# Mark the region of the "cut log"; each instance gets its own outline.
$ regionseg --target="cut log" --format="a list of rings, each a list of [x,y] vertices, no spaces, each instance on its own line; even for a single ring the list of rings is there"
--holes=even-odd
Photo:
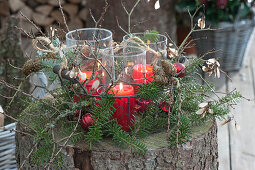
[[[59,10],[55,10],[50,13],[52,14],[50,14],[53,19],[62,25],[64,24],[64,20],[62,15],[60,11]],[[65,17],[67,20],[66,14]]]
[[[20,23],[20,27],[25,31],[28,33],[32,33],[35,34],[39,32],[30,22],[24,19],[22,19]],[[26,34],[22,32],[23,36],[24,35]]]
[[[64,169],[72,169],[77,168],[81,170],[85,170],[120,169],[148,169],[183,170],[191,169],[196,170],[214,170],[218,169],[217,133],[217,127],[215,122],[208,122],[200,127],[194,127],[191,141],[179,146],[178,148],[174,147],[168,147],[167,136],[166,132],[157,133],[149,135],[144,141],[148,148],[148,150],[145,155],[137,155],[126,149],[119,148],[110,140],[105,139],[105,140],[94,147],[92,151],[87,151],[87,147],[83,142],[75,146],[69,146],[65,148],[64,164]],[[16,139],[17,143],[16,153],[17,163],[19,167],[32,147],[32,141],[29,136],[23,136],[17,133]],[[44,169],[41,167],[36,167],[27,161],[23,168],[26,169]]]
[[[69,2],[74,4],[78,4],[82,2],[82,0],[68,0]]]
[[[54,19],[43,15],[39,13],[35,13],[35,11],[32,15],[33,21],[37,24],[41,26],[44,26],[49,25],[53,23]]]
[[[38,6],[35,10],[36,11],[39,13],[44,14],[42,15],[48,16],[52,10],[53,8],[53,6],[49,5],[40,5],[42,6]]]
[[[33,1],[29,0],[26,2],[26,5],[30,7],[32,9],[34,9],[40,5],[42,5],[40,3],[34,0]]]
[[[87,8],[84,8],[80,10],[79,14],[78,14],[80,18],[84,21],[87,21],[88,17],[88,14],[89,12]]]
[[[33,13],[32,9],[27,6],[25,6],[19,11],[27,17],[27,18],[31,20],[32,19],[32,15]]]
[[[48,3],[54,6],[58,7],[59,5],[59,0],[48,0]],[[62,5],[66,2],[64,0],[60,0],[61,5]]]
[[[63,6],[63,10],[69,14],[70,18],[74,17],[78,12],[78,6],[73,4],[66,4],[64,5]]]
[[[76,29],[81,28],[83,27],[83,23],[82,22],[79,18],[80,17],[73,17],[75,18],[71,18],[70,22],[68,22],[69,29],[72,30]]]
[[[9,0],[9,4],[10,8],[12,11],[12,12],[16,12],[25,6],[25,4],[20,0]]]
[[[44,4],[48,2],[48,0],[34,0],[42,4]]]
[[[9,11],[9,5],[7,0],[5,1],[0,1],[0,15],[4,16],[8,16],[10,12]]]

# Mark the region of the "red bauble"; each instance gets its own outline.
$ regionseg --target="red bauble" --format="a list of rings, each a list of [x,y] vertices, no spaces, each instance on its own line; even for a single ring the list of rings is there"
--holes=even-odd
[[[207,0],[199,0],[200,2],[201,3],[205,5],[207,5]]]
[[[217,0],[217,7],[221,9],[224,9],[226,7],[228,0]]]
[[[185,75],[186,70],[184,65],[181,63],[175,63],[173,64],[177,70],[177,77],[184,77]]]
[[[88,114],[85,114],[82,118],[80,122],[80,126],[81,125],[83,129],[87,131],[90,126],[92,126],[93,120],[91,117],[91,115],[87,113]]]
[[[134,108],[138,111],[144,112],[143,111],[147,110],[149,104],[149,100],[148,99],[136,98],[136,104]]]
[[[169,107],[171,112],[172,111],[172,107],[171,109],[169,105],[167,102],[164,101],[160,103],[160,108],[165,112],[169,112]]]

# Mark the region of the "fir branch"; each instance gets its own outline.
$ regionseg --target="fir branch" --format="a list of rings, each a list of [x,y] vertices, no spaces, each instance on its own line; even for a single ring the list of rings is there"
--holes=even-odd
[[[138,87],[137,92],[137,94],[140,98],[147,99],[154,101],[156,96],[160,95],[162,93],[163,89],[163,87],[158,84],[154,82],[149,83],[143,84],[142,85]]]
[[[108,125],[109,134],[111,134],[113,136],[112,139],[114,141],[120,145],[121,146],[127,146],[133,151],[137,152],[139,154],[144,154],[146,152],[147,148],[147,147],[134,136],[130,136],[127,132],[125,132],[121,129],[120,125],[119,125],[115,122],[113,122],[109,127]]]

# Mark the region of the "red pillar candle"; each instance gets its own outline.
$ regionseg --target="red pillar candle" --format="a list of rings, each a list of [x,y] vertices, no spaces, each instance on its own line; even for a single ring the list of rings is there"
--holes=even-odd
[[[134,83],[136,83],[140,84],[144,83],[145,76],[144,78],[144,73],[146,73],[146,78],[148,79],[147,81],[148,83],[148,80],[151,81],[153,80],[152,76],[153,74],[152,69],[153,71],[153,66],[152,66],[148,64],[146,64],[146,70],[144,70],[144,66],[142,64],[138,64],[134,66],[133,69],[133,79],[143,79],[143,80],[135,80]]]
[[[132,85],[123,85],[121,82],[120,85],[117,85],[112,88],[109,92],[114,95],[119,96],[124,98],[118,98],[115,100],[113,105],[116,110],[115,111],[113,115],[113,118],[116,118],[119,125],[121,125],[121,126],[124,131],[128,131],[130,130],[129,125],[129,117],[128,112],[129,114],[129,107],[130,109],[130,127],[134,127],[133,126],[135,119],[134,107],[135,103],[135,99],[133,98],[129,98],[129,102],[128,103],[128,98],[125,98],[125,96],[127,97],[131,95],[134,95],[134,89]]]

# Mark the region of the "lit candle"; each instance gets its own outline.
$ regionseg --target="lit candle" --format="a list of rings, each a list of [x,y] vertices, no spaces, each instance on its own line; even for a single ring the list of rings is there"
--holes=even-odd
[[[135,102],[134,98],[129,98],[129,100],[128,102],[128,98],[125,98],[125,96],[127,97],[134,94],[134,89],[132,85],[123,85],[123,83],[120,83],[120,85],[117,85],[112,88],[109,92],[114,95],[124,97],[122,98],[118,98],[115,100],[113,105],[115,108],[116,109],[113,115],[113,118],[116,118],[119,125],[121,125],[121,126],[124,131],[128,131],[130,130],[129,125],[132,129],[135,119],[134,114],[135,116],[134,109]],[[129,114],[128,116],[129,110],[129,106],[130,108],[130,125],[129,122]]]
[[[135,80],[134,83],[136,83],[140,84],[144,83],[145,76],[147,80],[148,79],[147,81],[148,83],[148,80],[151,81],[154,79],[152,78],[153,72],[153,66],[152,66],[148,64],[146,64],[146,70],[145,70],[143,65],[142,64],[138,64],[134,66],[133,69],[133,79]],[[138,79],[143,79],[141,80],[136,80]]]

